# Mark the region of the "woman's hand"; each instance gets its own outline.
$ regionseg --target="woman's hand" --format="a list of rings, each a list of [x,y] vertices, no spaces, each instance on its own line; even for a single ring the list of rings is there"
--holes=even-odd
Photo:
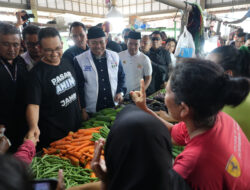
[[[105,142],[106,141],[102,138],[95,142],[95,146],[94,157],[91,163],[91,167],[94,172],[99,179],[104,183],[106,182],[107,174],[107,170],[105,162],[102,158],[101,160],[101,153],[102,153]]]
[[[147,111],[146,98],[145,86],[144,81],[145,80],[141,79],[140,84],[140,91],[131,91],[130,94],[132,98],[132,99],[136,105],[138,107],[145,111]]]

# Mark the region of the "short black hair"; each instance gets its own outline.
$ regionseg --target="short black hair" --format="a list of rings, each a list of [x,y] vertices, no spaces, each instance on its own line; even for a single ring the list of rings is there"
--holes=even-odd
[[[219,55],[218,64],[219,64],[223,67],[225,71],[230,70],[232,71],[234,76],[239,76],[250,77],[250,64],[249,62],[250,58],[250,54],[244,51],[240,50],[239,50],[233,46],[229,46],[231,45],[227,46],[222,46],[215,49],[211,52]]]
[[[169,38],[166,40],[166,44],[172,41],[176,44],[177,44],[177,41],[173,38]]]
[[[43,38],[54,37],[58,36],[60,39],[61,41],[61,37],[57,29],[56,29],[52,27],[48,27],[41,29],[39,32],[38,37],[38,41],[40,45],[41,43],[41,41]]]
[[[192,108],[193,112],[193,118],[197,125],[201,127],[213,127],[216,117],[217,113],[226,105],[238,106],[246,97],[249,93],[250,88],[249,79],[242,77],[230,77],[224,73],[224,69],[219,65],[207,60],[197,59],[190,59],[182,59],[179,64],[175,67],[171,75],[170,80],[170,89],[174,92],[175,96],[175,101],[178,105],[183,102]]]
[[[160,35],[161,39],[163,39],[162,35],[160,31],[155,31],[151,33],[153,34],[149,35],[152,37],[152,35]]]
[[[33,25],[29,25],[25,27],[22,32],[23,39],[25,40],[27,34],[30,35],[38,35],[38,34],[40,30],[41,29],[37,26]]]
[[[70,25],[70,33],[73,27],[80,27],[78,26],[82,27],[85,32],[86,32],[86,28],[84,24],[80,22],[76,22],[78,21],[74,22]]]
[[[103,24],[104,23],[99,23],[95,26],[101,28],[102,28]]]
[[[18,160],[12,156],[8,155],[0,155],[0,169],[1,167],[0,174],[0,189],[25,190],[32,190],[32,186],[30,182],[31,178],[30,171],[29,173],[28,167],[25,163],[19,160]],[[14,178],[14,182],[13,184],[13,180]]]
[[[133,31],[129,28],[125,28],[122,32],[122,36],[126,35],[124,34],[131,31]]]
[[[14,25],[2,22],[0,22],[0,34],[5,35],[12,34],[10,35],[20,34],[20,32]]]
[[[236,31],[239,33],[244,33],[244,30],[242,28],[238,28]]]
[[[240,37],[238,38],[244,37],[244,41],[247,41],[245,40],[246,34],[247,33],[245,33],[241,32],[243,33],[238,33],[237,37]]]

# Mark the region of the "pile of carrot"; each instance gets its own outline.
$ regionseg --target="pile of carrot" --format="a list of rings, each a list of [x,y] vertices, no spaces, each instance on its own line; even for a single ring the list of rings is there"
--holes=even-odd
[[[100,133],[100,129],[103,127],[97,127],[93,128],[85,129],[80,129],[76,132],[69,132],[69,134],[65,137],[59,140],[55,141],[51,143],[49,149],[43,148],[44,154],[53,155],[60,157],[62,159],[66,160],[70,160],[72,164],[77,166],[81,165],[85,168],[90,169],[90,164],[94,154],[94,142],[90,139],[92,139],[92,134],[95,133]],[[94,172],[91,177],[95,177]]]

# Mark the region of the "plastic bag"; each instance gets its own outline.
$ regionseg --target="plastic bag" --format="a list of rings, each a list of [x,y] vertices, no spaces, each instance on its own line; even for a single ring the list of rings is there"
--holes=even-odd
[[[178,57],[188,58],[195,57],[195,46],[192,35],[191,34],[187,29],[185,25],[184,30],[184,31],[181,35],[178,42],[176,47],[175,56]]]

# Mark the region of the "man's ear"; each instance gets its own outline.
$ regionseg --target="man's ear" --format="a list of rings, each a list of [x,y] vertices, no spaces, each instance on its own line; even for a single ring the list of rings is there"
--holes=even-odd
[[[185,103],[183,102],[182,101],[180,106],[181,106],[180,110],[181,108],[180,112],[180,116],[182,119],[187,117],[190,113],[191,109],[190,111],[190,107]]]
[[[233,74],[232,70],[228,70],[224,72],[230,76],[233,76]]]

